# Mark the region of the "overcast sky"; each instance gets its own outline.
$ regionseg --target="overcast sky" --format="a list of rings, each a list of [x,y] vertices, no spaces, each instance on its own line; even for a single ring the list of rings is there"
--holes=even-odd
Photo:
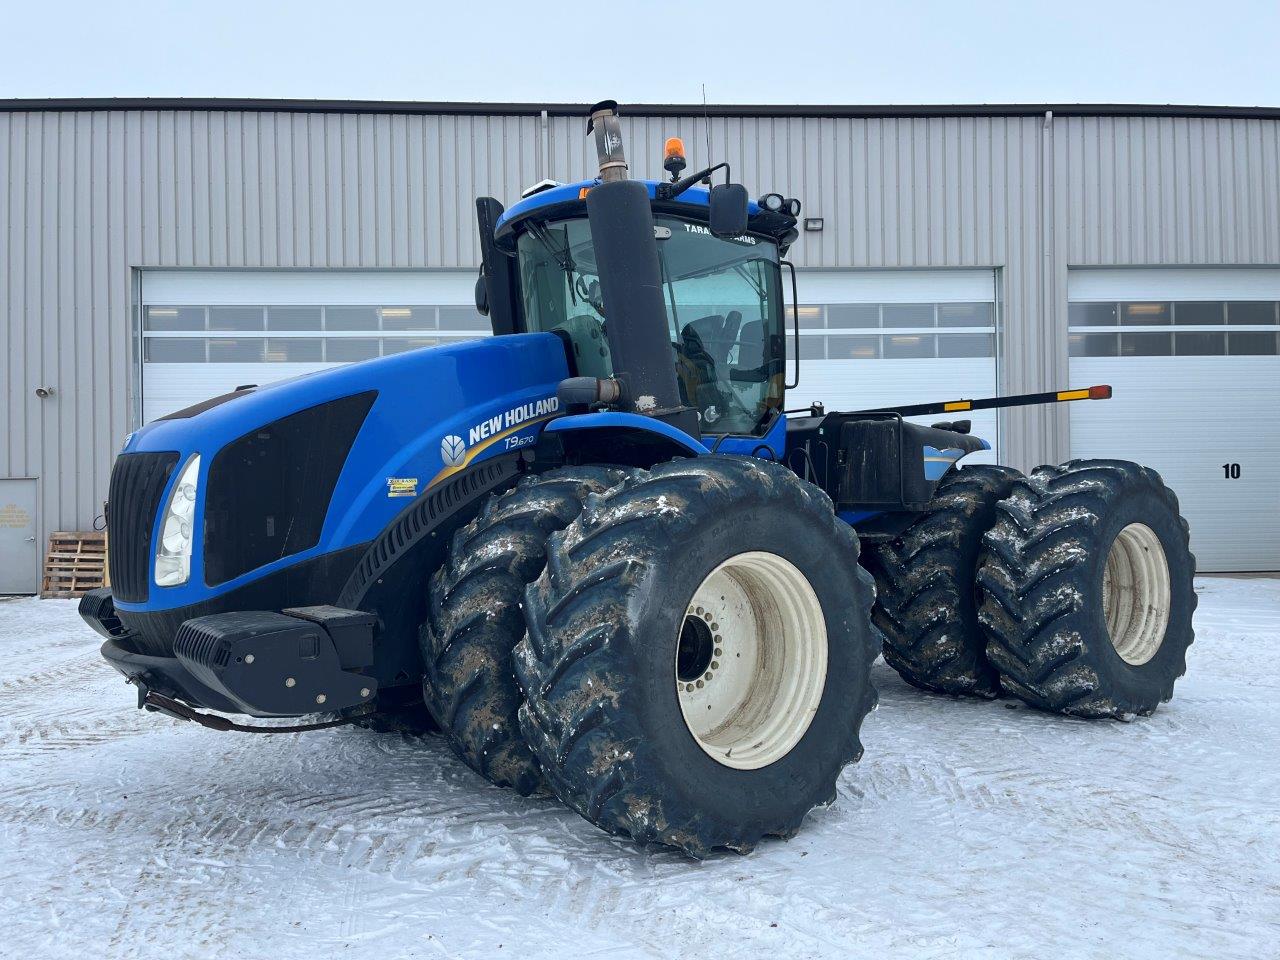
[[[1280,105],[1280,0],[1143,3],[1095,0],[861,3],[788,0],[669,4],[489,0],[281,3],[220,0],[121,3],[19,0],[0,8],[0,97],[162,96],[588,102],[610,96],[624,102],[699,102],[703,83],[711,103],[873,103],[1117,102]]]

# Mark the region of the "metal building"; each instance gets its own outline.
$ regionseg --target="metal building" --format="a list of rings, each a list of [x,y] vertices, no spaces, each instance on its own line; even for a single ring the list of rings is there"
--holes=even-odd
[[[627,148],[637,175],[658,176],[663,139],[682,135],[693,162],[724,159],[755,193],[776,190],[804,201],[805,231],[791,254],[801,272],[801,403],[819,399],[832,408],[1111,382],[1117,393],[1111,402],[1017,409],[973,426],[996,440],[999,460],[1024,468],[1077,456],[1118,456],[1150,463],[1180,492],[1202,570],[1280,569],[1280,109],[1054,105],[1000,107],[709,107],[647,106],[626,110]],[[3,317],[3,440],[0,444],[0,592],[35,590],[40,545],[52,530],[89,528],[102,510],[112,458],[126,434],[148,419],[226,389],[389,352],[485,333],[471,300],[478,255],[472,200],[486,193],[509,202],[539,179],[580,180],[592,169],[580,105],[77,100],[0,102],[0,313]]]

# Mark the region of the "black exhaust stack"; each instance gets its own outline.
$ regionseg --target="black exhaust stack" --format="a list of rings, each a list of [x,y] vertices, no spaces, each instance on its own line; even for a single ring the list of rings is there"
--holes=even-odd
[[[601,182],[589,190],[586,204],[607,322],[607,334],[616,377],[622,390],[617,406],[626,411],[655,416],[697,437],[699,433],[696,411],[684,406],[679,394],[674,353],[662,291],[662,278],[649,192],[643,183],[628,179],[616,101],[605,101],[592,108],[587,132],[595,135]]]

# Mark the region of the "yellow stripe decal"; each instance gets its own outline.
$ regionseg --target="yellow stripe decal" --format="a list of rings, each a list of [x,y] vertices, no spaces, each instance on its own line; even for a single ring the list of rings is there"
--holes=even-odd
[[[465,469],[477,455],[496,442],[525,429],[537,423],[552,419],[552,416],[545,416],[527,420],[516,426],[494,435],[485,441],[471,448],[467,453],[462,463],[442,469],[430,482],[427,487],[432,487],[443,480]]]
[[[971,409],[971,401],[956,401],[954,402],[947,402],[944,406],[944,412],[963,411]]]
[[[1057,392],[1056,399],[1059,401],[1065,401],[1089,399],[1089,391],[1086,389],[1079,389],[1081,390],[1063,391]]]

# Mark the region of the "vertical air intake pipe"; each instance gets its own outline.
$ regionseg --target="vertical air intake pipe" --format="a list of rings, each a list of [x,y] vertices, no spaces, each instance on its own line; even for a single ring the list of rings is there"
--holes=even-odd
[[[648,189],[643,183],[628,179],[616,103],[607,100],[592,108],[587,132],[595,134],[601,182],[588,192],[586,204],[607,323],[606,329],[616,377],[622,384],[621,406],[628,411],[655,416],[698,436],[697,413],[683,406],[678,389],[674,354],[662,292],[661,270]]]

